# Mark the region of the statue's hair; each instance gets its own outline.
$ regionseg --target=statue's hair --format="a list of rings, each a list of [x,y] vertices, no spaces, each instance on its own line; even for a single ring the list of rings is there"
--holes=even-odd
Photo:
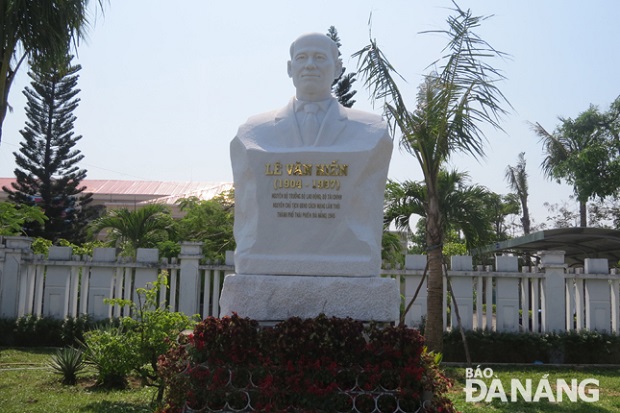
[[[329,42],[330,46],[330,50],[332,54],[335,61],[337,61],[340,59],[339,54],[338,46],[331,38],[324,34],[320,33],[307,33],[300,36],[294,41],[290,44],[290,56],[292,60],[295,48],[296,42],[304,38],[312,36],[317,36],[321,37],[322,36],[326,38]]]

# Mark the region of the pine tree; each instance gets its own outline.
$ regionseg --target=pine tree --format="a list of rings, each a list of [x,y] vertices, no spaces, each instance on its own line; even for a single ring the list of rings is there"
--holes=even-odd
[[[55,68],[46,70],[34,63],[29,75],[33,82],[23,92],[27,99],[26,112],[28,118],[24,128],[20,132],[24,139],[20,144],[19,152],[14,152],[17,167],[14,172],[16,179],[11,185],[12,189],[3,187],[10,200],[18,204],[37,205],[43,209],[48,219],[43,225],[36,223],[24,228],[28,236],[37,236],[56,241],[61,238],[77,243],[84,241],[86,222],[94,216],[94,209],[88,205],[92,200],[92,194],[84,192],[87,187],[81,186],[81,182],[86,176],[87,171],[76,166],[85,157],[74,147],[83,136],[75,136],[73,130],[76,117],[72,113],[78,106],[80,99],[76,97],[80,90],[76,88],[79,75],[80,65],[71,66],[72,56],[67,56]]]
[[[356,101],[351,99],[358,91],[351,91],[352,84],[356,81],[354,72],[345,74],[346,68],[343,67],[339,78],[335,80],[332,86],[333,92],[340,103],[344,106],[350,108]],[[328,30],[327,36],[331,38],[337,45],[340,50],[341,45],[337,30],[333,25]],[[339,56],[341,55],[339,50]]]

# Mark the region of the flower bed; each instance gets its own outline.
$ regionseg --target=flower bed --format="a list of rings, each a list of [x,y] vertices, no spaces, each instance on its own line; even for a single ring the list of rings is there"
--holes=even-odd
[[[257,322],[234,315],[220,319],[208,318],[196,326],[185,342],[174,346],[159,362],[167,390],[165,413],[191,412],[239,411],[248,412],[256,411],[345,412],[453,412],[452,403],[444,396],[451,383],[440,373],[435,356],[424,351],[423,339],[417,330],[403,327],[368,325],[349,319],[329,318],[325,316],[304,320],[294,317],[269,328],[260,328]]]

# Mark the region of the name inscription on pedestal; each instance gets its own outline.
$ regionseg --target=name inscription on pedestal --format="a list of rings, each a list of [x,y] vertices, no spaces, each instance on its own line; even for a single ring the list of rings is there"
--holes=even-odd
[[[335,160],[330,163],[312,163],[298,162],[288,163],[279,161],[265,164],[264,175],[272,179],[272,207],[277,218],[318,219],[335,219],[340,211],[343,195],[339,192],[348,174],[349,164],[342,164]]]

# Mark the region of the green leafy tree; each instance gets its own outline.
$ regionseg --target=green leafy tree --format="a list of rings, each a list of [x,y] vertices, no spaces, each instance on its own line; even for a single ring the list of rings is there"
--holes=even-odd
[[[608,134],[613,144],[617,149],[620,153],[620,95],[611,103],[609,110],[606,112],[602,113],[600,127],[605,130]]]
[[[589,202],[588,213],[588,222],[594,227],[616,229],[620,229],[620,200],[616,198],[609,198],[604,200],[599,199],[594,202]]]
[[[356,73],[353,72],[344,74],[347,68],[343,67],[339,78],[335,79],[332,85],[332,91],[340,103],[344,106],[349,108],[353,106],[356,101],[352,99],[358,91],[351,90],[353,84],[356,80],[355,77]],[[333,25],[328,30],[327,36],[331,38],[337,45],[339,49],[341,45],[337,30]],[[339,56],[341,55],[340,50],[339,51]]]
[[[87,170],[79,168],[78,163],[85,157],[74,147],[82,137],[74,135],[73,129],[76,118],[73,114],[79,103],[77,84],[81,67],[71,65],[72,56],[68,56],[54,68],[43,68],[35,64],[29,74],[32,80],[31,87],[25,87],[24,93],[27,99],[26,113],[28,117],[25,127],[20,133],[24,139],[20,144],[20,151],[14,153],[17,166],[15,170],[16,181],[11,184],[11,188],[3,187],[10,200],[19,204],[40,206],[45,212],[48,219],[44,224],[34,223],[26,227],[27,236],[46,238],[55,241],[62,238],[78,243],[84,241],[86,235],[84,229],[88,221],[92,219],[96,212],[89,204],[92,200],[92,194],[86,193],[82,181],[86,176]]]
[[[587,227],[587,202],[598,197],[602,199],[616,195],[620,187],[620,141],[618,137],[620,110],[620,96],[612,104],[608,112],[601,113],[597,107],[592,105],[574,119],[559,117],[560,123],[552,134],[538,123],[532,125],[534,132],[540,137],[546,155],[541,165],[543,172],[547,178],[556,180],[559,184],[562,180],[572,186],[580,208],[579,214],[581,227]]]
[[[102,231],[106,231],[105,237],[122,250],[123,254],[132,256],[136,254],[138,248],[156,248],[158,242],[165,241],[176,234],[175,222],[168,207],[161,204],[149,204],[132,211],[125,208],[111,211],[91,223],[90,229],[94,234],[98,234]]]
[[[505,112],[501,104],[506,101],[497,84],[503,77],[496,68],[486,62],[492,58],[503,57],[502,53],[494,49],[474,32],[485,18],[473,16],[470,10],[464,11],[455,3],[454,15],[447,18],[448,29],[431,32],[446,35],[448,39],[443,56],[431,65],[438,69],[425,76],[418,92],[416,109],[409,110],[398,87],[396,76],[401,77],[379,47],[377,41],[372,38],[368,45],[354,55],[359,58],[360,66],[359,72],[364,79],[374,101],[383,101],[386,116],[394,133],[400,132],[400,145],[415,157],[423,173],[427,194],[425,203],[427,248],[429,267],[426,336],[429,348],[434,351],[441,351],[443,334],[443,265],[442,249],[444,238],[440,198],[439,179],[441,168],[452,155],[462,151],[477,157],[483,155],[484,132],[481,128],[484,123],[500,130],[499,119]]]
[[[44,62],[53,66],[59,58],[61,59],[67,54],[67,46],[72,43],[77,44],[83,37],[88,24],[87,13],[88,0],[50,0],[42,1],[2,0],[0,6],[0,142],[2,135],[2,126],[7,113],[10,107],[8,99],[9,93],[17,72],[26,60]],[[102,8],[102,1],[97,2]]]
[[[44,223],[47,218],[41,208],[37,206],[18,205],[8,202],[0,202],[0,235],[9,236],[24,235],[24,226],[30,223],[36,222],[40,225],[44,225]]]
[[[553,204],[546,202],[542,205],[547,209],[549,215],[547,216],[546,221],[549,222],[552,229],[557,228],[568,228],[576,226],[580,219],[580,212],[575,210],[565,200],[560,203],[555,203]],[[542,229],[547,228],[547,224],[542,224]],[[574,196],[570,196],[569,199],[574,200]]]
[[[444,257],[450,257],[456,255],[467,255],[467,249],[466,242],[459,231],[451,229],[444,234],[444,243],[442,249],[442,253]],[[422,255],[426,254],[427,249],[426,238],[426,218],[422,217],[415,224],[415,229],[412,229],[413,232],[410,238],[411,243],[408,249],[408,253]],[[449,264],[449,260],[445,263]]]
[[[505,178],[508,182],[510,187],[514,192],[518,198],[521,206],[521,210],[522,214],[521,221],[524,234],[529,234],[531,229],[531,223],[529,214],[528,199],[529,195],[526,166],[525,153],[521,152],[518,157],[518,163],[514,166],[508,165],[505,172]]]
[[[226,250],[234,250],[235,246],[233,232],[234,204],[232,192],[225,192],[209,200],[201,200],[195,197],[184,198],[179,201],[180,208],[186,215],[178,221],[178,232],[177,236],[179,241],[198,241],[203,243],[204,257],[210,260],[224,260]]]
[[[588,203],[588,224],[590,227],[601,228],[620,229],[620,201],[616,198],[607,198],[603,200],[600,198]],[[573,204],[565,201],[552,204],[545,201],[544,205],[548,212],[547,221],[540,226],[544,229],[567,228],[574,227],[580,220],[580,210],[575,208]],[[570,195],[569,200],[574,202],[574,195]]]

